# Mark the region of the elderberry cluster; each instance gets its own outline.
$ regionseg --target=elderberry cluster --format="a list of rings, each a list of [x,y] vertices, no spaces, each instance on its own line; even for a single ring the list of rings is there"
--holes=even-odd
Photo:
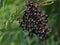
[[[48,22],[47,17],[48,19],[48,15],[46,15],[42,14],[41,10],[39,9],[37,9],[37,6],[36,8],[33,2],[29,2],[25,11],[24,12],[24,16],[23,14],[22,20],[20,24],[20,26],[21,26],[23,30],[27,30],[29,32],[29,36],[33,36],[31,35],[36,34],[38,36],[39,36],[40,39],[46,39],[46,33],[49,32],[48,23],[47,25]]]

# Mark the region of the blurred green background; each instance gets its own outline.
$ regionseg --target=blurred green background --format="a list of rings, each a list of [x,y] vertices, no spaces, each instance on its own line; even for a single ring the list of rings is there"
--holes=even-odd
[[[51,30],[51,32],[48,36],[47,40],[42,42],[41,42],[35,34],[33,37],[34,38],[30,38],[26,35],[28,35],[28,32],[26,31],[22,31],[22,30],[19,26],[19,24],[17,20],[18,16],[19,17],[21,18],[24,13],[24,11],[26,7],[26,5],[29,0],[0,0],[0,45],[60,45],[60,0],[32,0],[36,3],[39,3],[45,1],[50,1],[54,2],[51,4],[47,3],[41,7],[42,13],[47,14],[49,16],[48,19],[49,26]]]

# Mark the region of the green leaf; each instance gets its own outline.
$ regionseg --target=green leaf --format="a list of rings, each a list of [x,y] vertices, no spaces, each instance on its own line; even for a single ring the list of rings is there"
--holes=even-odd
[[[16,34],[17,33],[12,33],[9,38],[5,45],[11,45],[14,40],[15,40]]]
[[[9,37],[9,33],[5,33],[1,41],[1,44],[4,45],[8,39]]]

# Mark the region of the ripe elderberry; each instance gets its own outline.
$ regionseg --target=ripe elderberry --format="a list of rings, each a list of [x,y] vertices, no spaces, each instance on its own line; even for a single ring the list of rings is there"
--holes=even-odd
[[[27,5],[27,7],[25,11],[24,10],[24,14],[22,18],[23,21],[21,21],[20,26],[21,26],[23,30],[27,30],[29,32],[29,36],[33,36],[33,34],[35,34],[42,40],[46,39],[46,33],[49,32],[49,27],[47,26],[48,20],[47,21],[48,15],[45,15],[41,13],[41,10],[36,7],[35,7],[34,3],[30,1]]]

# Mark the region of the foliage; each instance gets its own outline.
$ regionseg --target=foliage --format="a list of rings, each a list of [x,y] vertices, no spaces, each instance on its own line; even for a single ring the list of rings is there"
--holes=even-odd
[[[21,30],[23,29],[19,28],[19,24],[17,20],[18,16],[19,17],[21,18],[23,14],[26,7],[26,5],[28,1],[29,0],[0,0],[0,45],[45,45],[45,44],[42,44],[44,43],[40,41],[36,35],[35,34],[33,38],[30,38],[27,36],[28,32],[27,31],[23,31]],[[60,17],[60,9],[59,11],[60,7],[60,0],[35,0],[37,1],[33,0],[34,2],[39,3],[45,1],[50,1],[55,2],[51,4],[47,3],[45,4],[47,5],[43,5],[41,8],[42,12],[49,15],[48,22],[49,20],[49,25],[51,29],[51,32],[48,36],[47,41],[46,39],[46,45],[55,45],[60,45],[60,19],[59,21]]]

